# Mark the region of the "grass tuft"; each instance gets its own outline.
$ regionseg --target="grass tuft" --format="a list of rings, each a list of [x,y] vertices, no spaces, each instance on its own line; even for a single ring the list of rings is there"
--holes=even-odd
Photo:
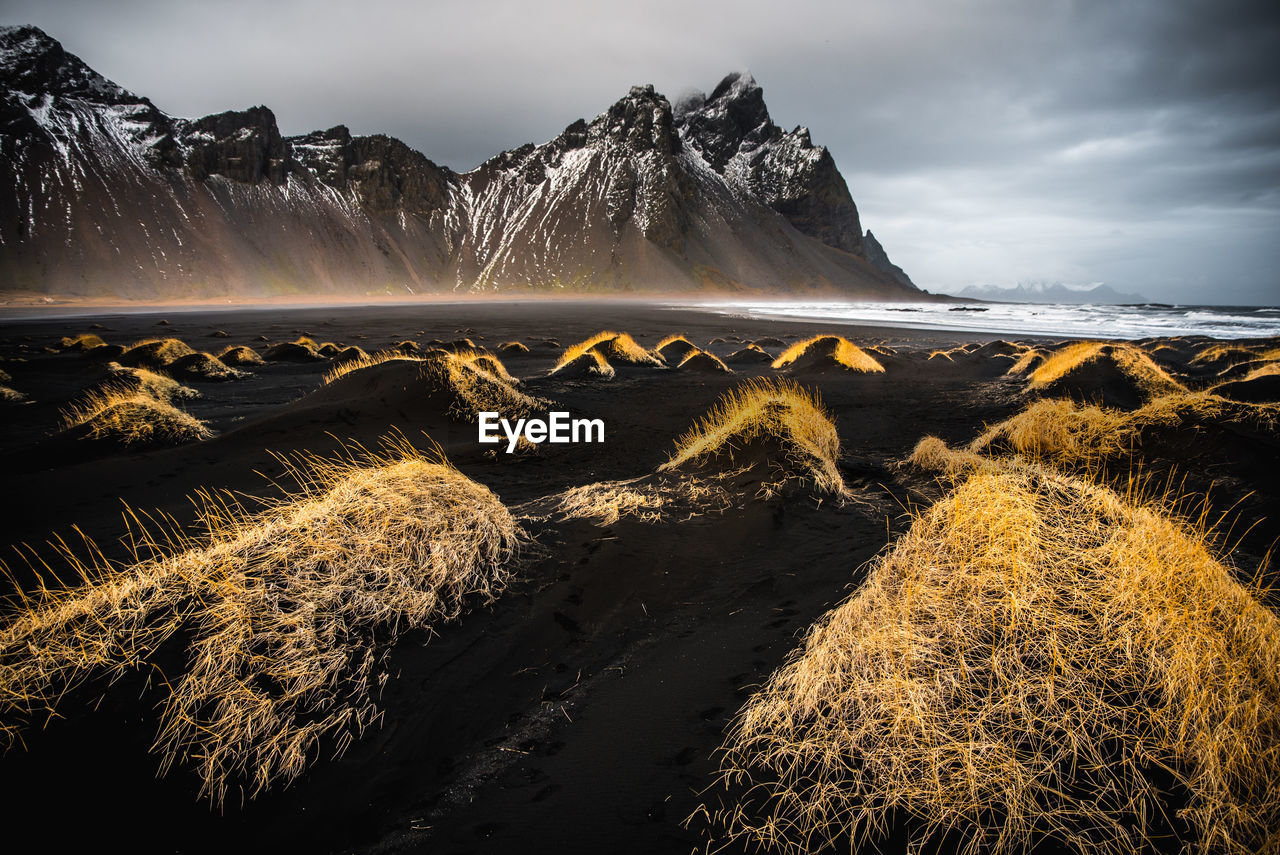
[[[551,373],[555,373],[568,365],[588,351],[595,351],[607,364],[627,364],[657,366],[665,365],[661,359],[641,346],[629,334],[606,330],[596,334],[585,340],[566,348]]]
[[[78,431],[83,437],[95,440],[110,440],[127,447],[147,447],[176,445],[210,438],[214,434],[204,423],[168,402],[141,391],[107,385],[90,393],[63,413],[63,431]]]
[[[178,360],[197,352],[181,340],[174,338],[164,338],[162,339],[147,339],[136,342],[127,348],[119,357],[118,361],[127,366],[138,366],[161,370]]]
[[[603,379],[612,379],[616,373],[615,369],[597,349],[588,349],[572,359],[566,362],[562,360],[551,370],[550,375],[597,377]]]
[[[63,337],[60,342],[60,345],[63,350],[74,351],[85,351],[107,344],[101,337],[93,333],[83,333],[72,337]]]
[[[857,593],[810,629],[803,645],[746,705],[732,725],[725,744],[721,783],[737,798],[729,807],[698,811],[716,843],[747,842],[755,849],[795,853],[855,847],[890,834],[906,834],[908,851],[929,851],[941,845],[964,853],[1015,853],[1048,844],[1071,850],[1130,855],[1170,844],[1165,834],[1181,834],[1173,848],[1238,855],[1275,850],[1280,822],[1280,750],[1280,621],[1208,551],[1205,532],[1188,528],[1157,508],[1137,505],[1102,487],[1037,466],[980,461],[949,496],[918,515],[909,531],[874,565]]]
[[[829,361],[847,370],[863,373],[882,373],[885,369],[879,362],[856,345],[843,337],[826,335],[820,335],[794,343],[780,354],[772,363],[773,369],[782,369],[794,364],[799,365],[804,363],[806,357],[816,360],[818,365]]]
[[[421,362],[422,358],[407,355],[397,350],[389,350],[368,354],[363,352],[341,361],[336,360],[333,366],[323,375],[322,384],[326,385],[353,372],[388,362],[396,361]]]
[[[89,388],[90,393],[108,390],[134,392],[168,403],[199,398],[201,394],[193,388],[183,385],[167,375],[143,368],[127,367],[114,362],[106,364],[106,373],[101,379]]]
[[[1249,361],[1259,358],[1255,349],[1233,344],[1215,343],[1207,346],[1198,351],[1190,360],[1190,364],[1194,365],[1220,362],[1228,360],[1241,361]]]
[[[710,352],[694,348],[687,351],[684,356],[679,362],[677,367],[684,370],[690,370],[720,373],[734,373],[719,357]]]
[[[724,510],[733,505],[732,494],[715,479],[704,479],[686,476],[673,479],[655,479],[649,475],[627,480],[593,483],[569,489],[556,499],[555,514],[565,519],[586,519],[601,527],[613,525],[625,517],[633,517],[642,522],[653,523],[667,520],[676,509],[686,518],[717,510]]]
[[[1029,388],[1040,390],[1046,389],[1080,367],[1105,357],[1113,359],[1119,369],[1128,377],[1148,396],[1153,396],[1183,390],[1182,386],[1138,347],[1127,344],[1092,341],[1080,341],[1066,345],[1049,354],[1029,375]]]
[[[225,364],[218,358],[206,352],[196,352],[172,361],[165,369],[170,372],[185,379],[207,382],[222,382],[240,380],[250,376],[249,372]]]
[[[183,672],[166,678],[156,748],[165,771],[177,764],[194,766],[202,778],[202,794],[218,805],[237,781],[252,798],[276,783],[294,781],[316,757],[321,740],[332,740],[339,752],[379,718],[369,693],[388,676],[378,673],[385,652],[403,631],[434,628],[459,616],[469,601],[491,601],[503,590],[523,534],[505,507],[488,489],[465,477],[440,457],[421,453],[401,439],[377,454],[361,451],[334,462],[310,458],[286,461],[302,490],[253,514],[221,495],[201,495],[199,521],[206,534],[158,545],[148,537],[131,566],[75,566],[89,581],[78,588],[36,591],[0,629],[0,731],[13,743],[31,718],[52,713],[69,688],[94,677],[109,677],[140,667],[170,637],[189,639]]]
[[[241,345],[227,347],[217,355],[217,359],[227,366],[264,365],[265,361],[260,354],[251,347]]]
[[[839,438],[832,417],[825,409],[817,395],[787,381],[760,380],[747,382],[731,390],[687,433],[677,440],[675,449],[659,471],[668,471],[689,465],[701,465],[721,454],[732,461],[735,456],[751,455],[757,446],[777,444],[787,465],[795,467],[821,491],[844,494],[845,487],[836,462],[840,452]]]
[[[1191,427],[1199,431],[1206,425],[1233,426],[1253,431],[1274,432],[1280,425],[1280,405],[1252,404],[1232,401],[1204,392],[1183,392],[1158,397],[1136,410],[1130,411],[1082,404],[1066,399],[1041,399],[1006,420],[990,427],[969,445],[971,451],[988,453],[1005,451],[1079,471],[1095,471],[1097,465],[1113,459],[1126,458],[1148,432],[1158,428]]]

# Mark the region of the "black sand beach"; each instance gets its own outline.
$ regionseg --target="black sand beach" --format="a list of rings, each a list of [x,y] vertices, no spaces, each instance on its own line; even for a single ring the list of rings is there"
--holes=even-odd
[[[9,823],[35,827],[56,850],[127,847],[136,852],[689,852],[700,844],[697,829],[683,827],[712,782],[726,726],[752,691],[782,664],[805,630],[860,585],[865,566],[945,491],[934,475],[904,463],[926,435],[960,448],[1031,402],[1025,375],[1009,373],[1019,351],[1058,344],[1038,338],[968,353],[998,337],[736,318],[640,302],[519,302],[147,313],[0,321],[0,366],[30,402],[5,404],[0,442],[5,468],[0,534],[6,565],[25,588],[38,576],[15,552],[82,531],[111,559],[124,560],[125,506],[191,526],[196,490],[231,490],[253,499],[287,496],[295,485],[276,455],[302,452],[329,458],[354,441],[370,448],[397,432],[422,449],[436,443],[463,474],[488,488],[520,519],[529,536],[507,591],[491,605],[477,603],[456,622],[402,636],[390,654],[378,721],[338,757],[328,741],[299,780],[252,797],[233,790],[220,810],[201,800],[195,772],[180,764],[161,778],[153,745],[165,669],[181,662],[181,648],[161,650],[156,666],[127,671],[115,681],[89,680],[61,701],[52,721],[38,716],[0,760],[0,800]],[[268,361],[229,383],[184,381],[201,395],[180,405],[214,432],[212,439],[136,451],[59,434],[61,415],[101,373],[103,362],[59,343],[84,332],[122,346],[147,338],[177,338],[200,352],[247,344],[259,352],[303,337],[375,353],[411,340],[422,350],[464,339],[496,353],[524,391],[576,416],[603,419],[605,443],[550,445],[512,456],[477,443],[474,425],[452,419],[383,365],[360,372],[372,380],[320,386],[333,361]],[[727,391],[750,379],[786,377],[819,394],[839,430],[844,499],[797,487],[761,497],[758,480],[734,481],[734,499],[715,508],[675,505],[656,520],[625,516],[609,524],[559,517],[548,504],[571,487],[648,476],[668,459],[678,439]],[[1280,533],[1280,440],[1275,429],[1175,425],[1127,465],[1219,525],[1221,547],[1245,576],[1256,570]],[[549,375],[565,348],[602,330],[630,333],[644,349],[675,333],[726,361],[733,373],[621,366],[613,379]],[[884,372],[858,373],[812,365],[783,370],[729,358],[755,340],[774,358],[788,345],[818,334],[842,335],[881,361]],[[1224,366],[1192,361],[1211,342],[1185,339],[1142,345],[1161,368],[1191,389],[1207,388]],[[1096,393],[1134,409],[1111,379],[1102,377]],[[523,343],[528,352],[500,352],[509,340]]]

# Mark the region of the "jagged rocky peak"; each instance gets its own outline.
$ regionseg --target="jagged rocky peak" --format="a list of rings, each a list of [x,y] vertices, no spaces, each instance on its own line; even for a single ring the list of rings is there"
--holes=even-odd
[[[117,133],[144,148],[147,157],[156,165],[175,165],[179,162],[173,132],[173,121],[146,98],[139,97],[99,74],[35,26],[0,26],[0,125],[6,130],[0,134],[0,147],[6,157],[16,157],[19,147],[30,141],[65,150],[70,136],[81,132],[86,122],[95,125],[110,124],[112,133]],[[67,116],[76,111],[78,118]]]
[[[180,139],[185,151],[185,164],[194,180],[203,180],[211,175],[220,175],[232,180],[253,184],[265,179],[277,184],[283,183],[294,166],[290,146],[280,134],[274,113],[264,106],[257,106],[243,111],[227,111],[184,123],[180,131]]]
[[[653,85],[632,86],[628,95],[615,103],[588,127],[588,140],[596,139],[626,146],[632,153],[651,150],[663,154],[673,155],[681,151],[681,142],[675,127],[671,105],[665,96],[655,92]]]
[[[32,95],[48,95],[86,100],[101,104],[151,103],[136,96],[97,73],[77,57],[65,51],[60,44],[36,26],[0,26],[0,87]]]
[[[763,91],[748,72],[727,75],[708,96],[700,92],[692,92],[681,98],[676,113],[677,124],[682,134],[712,168],[723,174],[728,162],[744,148],[750,150],[780,135],[781,131],[772,122],[763,98]]]
[[[636,86],[593,119],[573,121],[552,141],[506,151],[467,173],[456,174],[388,135],[359,136],[343,125],[284,138],[271,111],[263,106],[190,120],[172,118],[96,73],[34,27],[8,27],[0,29],[0,180],[11,190],[0,196],[0,273],[32,287],[86,294],[121,286],[141,294],[166,295],[176,288],[257,290],[264,281],[337,290],[404,283],[406,287],[635,289],[697,287],[794,291],[814,289],[888,295],[903,293],[874,244],[868,247],[881,264],[868,263],[855,206],[831,157],[802,127],[786,133],[771,120],[761,88],[749,74],[729,74],[708,95],[693,93],[674,106],[651,86]]]
[[[674,118],[681,137],[716,171],[784,215],[797,230],[833,247],[862,257],[862,232],[857,210],[846,184],[827,148],[813,145],[808,128],[799,127],[787,133],[773,123],[764,101],[763,91],[749,72],[728,74],[707,97],[697,93],[682,98]]]
[[[556,138],[541,146],[526,144],[514,149],[502,152],[482,164],[478,171],[520,171],[529,184],[536,184],[545,180],[548,170],[558,168],[567,152],[587,148],[627,156],[656,155],[662,158],[677,154],[683,149],[680,136],[676,129],[672,108],[666,97],[655,91],[652,85],[632,86],[630,92],[589,123],[582,119],[575,120]]]

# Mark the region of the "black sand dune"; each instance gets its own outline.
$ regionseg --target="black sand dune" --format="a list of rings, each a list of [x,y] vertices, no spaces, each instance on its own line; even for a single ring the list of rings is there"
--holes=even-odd
[[[1269,373],[1235,380],[1213,386],[1213,392],[1218,395],[1238,401],[1262,403],[1280,402],[1280,373]]]
[[[678,329],[722,359],[743,349],[733,338],[793,342],[833,332],[827,325],[731,319],[640,304],[561,302],[168,314],[164,335],[194,343],[222,329],[228,346],[287,341],[307,329],[321,341],[355,342],[372,355],[406,340],[454,342],[461,329],[474,341],[527,341],[530,351],[503,362],[521,381],[518,392],[607,425],[604,444],[542,445],[530,453],[507,455],[478,444],[474,421],[458,415],[456,394],[425,377],[423,361],[389,361],[321,383],[339,360],[269,361],[240,382],[205,384],[184,406],[218,434],[212,439],[159,450],[54,450],[47,443],[62,410],[101,369],[80,353],[43,351],[99,322],[107,344],[130,344],[155,331],[154,314],[0,323],[0,365],[36,403],[8,409],[0,443],[8,467],[0,544],[38,543],[77,524],[112,557],[121,557],[121,504],[170,514],[181,527],[194,520],[188,496],[199,488],[240,490],[249,501],[288,494],[293,482],[274,454],[334,455],[345,442],[372,446],[392,431],[421,448],[440,445],[463,474],[490,489],[517,516],[531,540],[508,590],[492,605],[475,604],[459,621],[402,637],[392,651],[378,703],[383,716],[337,758],[327,743],[293,785],[244,800],[232,792],[221,813],[196,799],[200,781],[186,764],[157,779],[158,758],[151,753],[163,684],[152,671],[128,671],[113,685],[94,680],[63,699],[57,720],[22,732],[24,743],[0,756],[0,795],[10,816],[55,832],[61,848],[126,846],[135,851],[688,853],[700,843],[681,823],[700,803],[729,719],[797,644],[797,636],[862,581],[862,565],[905,529],[904,507],[931,503],[943,490],[931,475],[899,465],[923,435],[937,435],[956,448],[1027,406],[1026,378],[934,369],[928,354],[972,342],[978,354],[992,337],[856,328],[840,331],[883,362],[884,373],[777,371],[767,362],[731,361],[735,374],[624,366],[609,383],[564,370],[550,375],[564,348],[603,329],[626,330],[647,347]],[[819,395],[841,440],[835,466],[847,495],[797,488],[761,491],[788,463],[785,445],[744,441],[735,456],[662,473],[677,441],[728,391],[749,380],[789,378]],[[1280,533],[1280,502],[1264,436],[1236,442],[1224,431],[1211,457],[1234,481],[1213,507],[1225,511],[1246,490],[1256,491],[1237,525],[1254,531],[1234,559],[1246,574]],[[632,512],[605,523],[555,510],[572,488],[602,484],[655,492],[732,473],[710,500],[676,496],[649,517]],[[1149,454],[1190,460],[1195,430],[1153,436]],[[181,648],[163,652],[166,668],[181,668]],[[1003,362],[1013,355],[987,352],[980,358]],[[8,561],[24,583],[34,576]]]

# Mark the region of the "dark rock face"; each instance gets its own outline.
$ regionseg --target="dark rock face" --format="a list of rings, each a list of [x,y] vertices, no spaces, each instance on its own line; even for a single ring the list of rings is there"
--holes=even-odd
[[[786,134],[772,122],[763,99],[763,91],[749,74],[727,75],[708,97],[695,96],[683,102],[676,121],[683,135],[717,173],[738,178],[760,199],[787,218],[799,231],[829,246],[860,255],[862,233],[856,207],[845,182],[826,148],[812,144],[808,129],[800,127]]]
[[[323,183],[340,190],[347,188],[347,173],[353,162],[352,136],[346,125],[339,125],[327,130],[317,130],[305,135],[288,138],[293,155],[301,166],[315,175]]]
[[[400,210],[424,215],[443,209],[448,205],[454,179],[452,172],[437,165],[399,140],[385,135],[353,137],[344,125],[286,140],[299,164],[325,184],[339,190],[354,189],[364,205],[372,210],[385,213]]]
[[[185,164],[194,180],[202,181],[212,175],[220,175],[232,180],[254,185],[264,179],[281,185],[291,170],[292,160],[290,148],[280,134],[273,111],[259,105],[245,111],[230,111],[205,117],[189,123],[181,131],[180,143],[186,149]]]
[[[124,130],[139,141],[147,141],[145,157],[157,166],[176,166],[180,161],[174,136],[175,122],[146,99],[130,93],[97,73],[77,57],[66,52],[60,44],[34,26],[0,27],[0,99],[0,154],[11,159],[19,155],[18,148],[31,141],[58,144],[67,142],[55,132],[41,140],[43,130],[33,115],[66,106],[71,101],[96,105],[109,114],[124,120]]]
[[[884,249],[869,229],[864,236],[863,248],[868,261],[877,268],[885,272],[904,285],[912,288],[916,287],[907,274],[898,266],[892,263]]]
[[[863,245],[856,207],[830,155],[801,127],[787,134],[771,122],[760,87],[747,75],[730,75],[708,95],[684,97],[676,108],[651,86],[637,86],[594,119],[575,121],[553,140],[500,153],[469,173],[455,173],[386,135],[354,136],[345,125],[284,138],[271,111],[262,106],[189,120],[173,119],[99,75],[34,27],[0,28],[0,184],[0,283],[35,291],[146,297],[344,291],[388,293],[451,290],[611,291],[712,289],[780,293],[839,293],[888,299],[918,295],[902,272],[872,263]]]
[[[97,104],[151,103],[133,95],[95,72],[77,57],[66,52],[59,43],[34,26],[0,28],[0,50],[8,59],[0,64],[0,87],[7,91],[87,100]]]
[[[352,163],[348,170],[348,181],[355,186],[362,201],[370,208],[381,211],[403,210],[407,212],[424,214],[443,209],[449,204],[453,181],[451,172],[438,166],[423,155],[397,139],[382,134],[355,138],[352,142]]]

